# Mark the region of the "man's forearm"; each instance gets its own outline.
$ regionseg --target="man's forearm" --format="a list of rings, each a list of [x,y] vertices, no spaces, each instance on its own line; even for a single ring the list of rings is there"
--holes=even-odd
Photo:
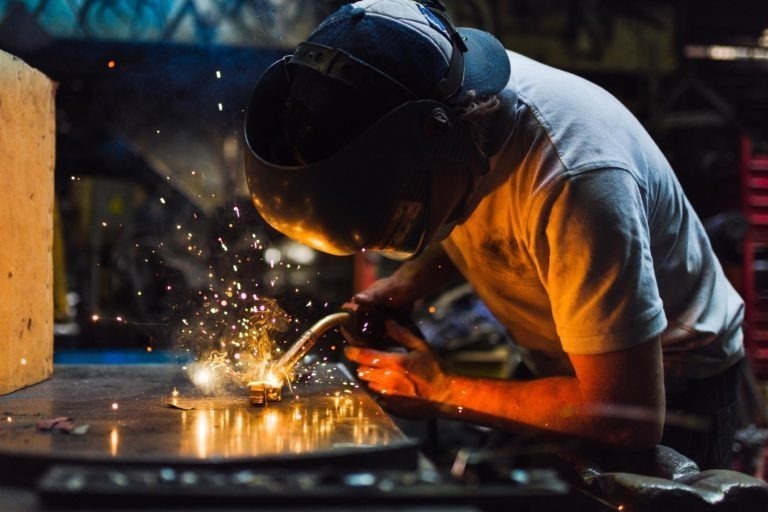
[[[419,257],[402,265],[394,272],[393,276],[408,282],[410,287],[417,293],[419,297],[424,297],[457,280],[461,277],[459,272],[450,259],[440,244],[433,244]]]
[[[525,381],[517,381],[450,376],[442,396],[436,397],[437,406],[442,416],[505,430],[515,431],[530,435],[553,436],[570,436],[598,443],[629,448],[644,448],[655,444],[652,433],[646,437],[643,433],[647,426],[645,420],[627,421],[626,408],[636,413],[640,407],[615,408],[618,418],[613,416],[611,412],[614,408],[587,398],[583,393],[576,377],[554,377]]]

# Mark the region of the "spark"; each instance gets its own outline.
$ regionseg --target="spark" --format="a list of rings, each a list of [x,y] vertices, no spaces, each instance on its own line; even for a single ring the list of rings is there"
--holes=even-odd
[[[27,362],[26,358],[21,358],[21,362],[20,360],[21,365],[26,365],[27,363]]]
[[[222,75],[221,74],[220,70],[218,70],[214,73],[216,74],[216,78],[219,79],[220,79]]]
[[[166,204],[166,202],[165,198],[161,197],[160,196],[160,201],[162,204]]]
[[[220,103],[219,101],[218,106],[219,111],[223,111],[223,106],[221,102]]]
[[[115,68],[116,66],[116,61],[114,60],[109,60],[107,63],[107,67],[111,69]]]
[[[116,410],[120,407],[119,406],[117,402],[113,402],[111,406],[112,410]]]

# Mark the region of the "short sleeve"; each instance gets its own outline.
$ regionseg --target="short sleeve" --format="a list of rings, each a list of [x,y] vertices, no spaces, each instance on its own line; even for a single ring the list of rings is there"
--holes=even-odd
[[[660,334],[666,327],[666,320],[656,281],[650,247],[650,239],[647,216],[639,186],[630,173],[620,169],[599,169],[568,177],[551,191],[539,204],[539,210],[532,212],[530,238],[533,257],[542,281],[550,299],[555,326],[565,352],[584,355],[610,352],[628,348],[646,341]]]

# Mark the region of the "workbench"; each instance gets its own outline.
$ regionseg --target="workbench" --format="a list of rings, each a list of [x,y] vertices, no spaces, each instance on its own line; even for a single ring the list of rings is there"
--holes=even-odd
[[[459,511],[489,510],[515,503],[545,506],[562,506],[570,489],[550,471],[525,473],[525,485],[462,486],[440,475],[421,454],[417,442],[408,438],[367,392],[359,387],[342,364],[317,365],[314,380],[283,389],[283,401],[259,406],[250,405],[246,389],[219,396],[206,396],[196,389],[179,364],[98,365],[56,365],[52,379],[0,398],[0,510],[23,512],[64,508],[140,508],[227,509],[257,503],[276,508],[318,506],[357,511],[362,504],[407,509]],[[69,432],[40,429],[52,418],[70,418]]]

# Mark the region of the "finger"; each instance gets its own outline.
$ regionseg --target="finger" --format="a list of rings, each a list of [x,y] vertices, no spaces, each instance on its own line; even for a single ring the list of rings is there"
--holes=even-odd
[[[347,342],[353,345],[368,345],[369,343],[364,339],[356,335],[354,331],[348,329],[343,325],[340,330],[342,335]]]
[[[368,386],[373,385],[386,388],[387,387],[392,388],[395,382],[398,380],[391,370],[385,370],[369,367],[359,367],[357,374],[360,379],[366,382]]]
[[[398,381],[381,382],[375,381],[370,383],[369,381],[368,388],[372,391],[383,396],[395,396],[412,397],[416,396],[415,391],[413,388]]]
[[[384,279],[376,282],[371,287],[356,294],[352,298],[352,302],[356,304],[379,307],[391,307],[399,302],[398,299],[399,294],[394,289],[389,280]]]
[[[360,366],[357,371],[357,375],[361,380],[365,380],[366,382],[375,381],[383,381],[384,377],[388,378],[388,376],[382,375],[378,369],[372,367],[366,366]]]
[[[392,319],[387,319],[385,323],[387,332],[391,338],[407,349],[422,352],[426,352],[430,351],[429,345],[422,339],[394,320]]]
[[[374,295],[369,292],[362,292],[355,294],[352,298],[352,303],[359,304],[372,304],[376,302]]]
[[[379,351],[371,349],[352,346],[344,348],[346,357],[357,364],[374,367],[380,367],[393,366],[400,367],[403,355]]]

